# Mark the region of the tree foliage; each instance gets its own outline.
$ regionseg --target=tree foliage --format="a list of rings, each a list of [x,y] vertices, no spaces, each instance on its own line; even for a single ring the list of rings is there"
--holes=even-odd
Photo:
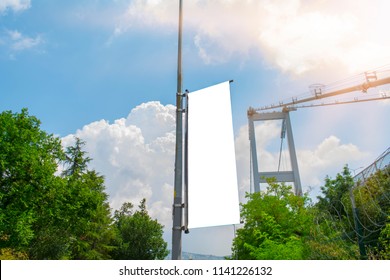
[[[356,259],[364,258],[375,259],[390,259],[390,229],[389,225],[390,209],[390,167],[386,167],[373,173],[362,182],[355,182],[346,165],[334,179],[327,177],[324,184],[321,188],[322,195],[318,197],[317,203],[311,205],[307,197],[297,197],[292,194],[291,188],[282,184],[277,184],[274,180],[270,180],[268,188],[265,192],[247,195],[248,202],[242,206],[242,216],[245,221],[245,226],[237,231],[237,235],[233,242],[233,253],[232,258],[239,259]]]
[[[124,203],[119,211],[115,211],[115,224],[118,234],[116,242],[117,246],[113,254],[115,259],[128,259],[133,260],[137,259],[148,260],[163,259],[168,255],[167,244],[162,238],[163,230],[163,226],[159,224],[157,220],[153,220],[148,214],[146,207],[146,200],[144,199],[140,202],[139,209],[134,212],[132,203]]]
[[[29,115],[27,109],[23,109],[20,113],[4,112],[0,114],[0,259],[112,259],[113,257],[139,259],[163,258],[167,255],[166,244],[162,239],[162,226],[150,218],[146,210],[145,200],[141,201],[140,210],[133,213],[131,204],[125,204],[122,210],[112,217],[107,195],[105,191],[104,177],[95,171],[88,168],[88,164],[91,160],[84,149],[85,142],[76,137],[73,145],[63,150],[60,139],[41,130],[39,119]],[[64,166],[62,174],[58,174],[60,164]]]
[[[337,235],[339,242],[339,248],[343,248],[349,252],[348,259],[359,258],[381,259],[386,257],[386,229],[388,225],[388,217],[390,214],[390,176],[389,167],[375,172],[361,182],[354,182],[349,170],[346,165],[341,174],[337,174],[336,179],[332,180],[327,178],[325,185],[322,189],[322,196],[316,206],[320,214],[316,217],[323,217],[323,225],[326,218],[328,225],[332,226]],[[360,243],[360,252],[355,246]]]
[[[337,174],[336,178],[332,180],[329,176],[325,180],[325,185],[321,187],[322,195],[318,197],[319,201],[318,200],[317,206],[321,211],[325,211],[332,215],[340,218],[345,217],[348,213],[346,212],[345,203],[348,203],[348,197],[345,195],[348,194],[350,189],[354,185],[353,179],[347,166],[345,166],[341,174]]]
[[[233,243],[233,259],[304,259],[307,253],[307,247],[304,241],[306,236],[309,234],[312,220],[310,212],[305,206],[308,201],[306,196],[303,197],[295,196],[291,190],[291,187],[284,184],[278,184],[273,180],[269,180],[266,192],[260,192],[251,194],[247,194],[248,202],[242,206],[242,211],[241,215],[245,222],[245,226],[237,231],[237,235]]]
[[[76,137],[75,145],[66,148],[66,160],[67,168],[63,171],[63,175],[66,180],[66,188],[68,191],[69,202],[68,209],[70,213],[69,233],[74,241],[70,244],[70,253],[72,259],[107,259],[112,248],[110,244],[113,237],[111,226],[110,208],[107,201],[108,196],[105,192],[104,177],[100,175],[94,170],[88,170],[87,165],[91,159],[86,156],[86,152],[83,149],[85,142]]]
[[[388,259],[389,254],[388,249],[389,234],[390,200],[390,167],[388,166],[382,170],[378,170],[370,176],[363,182],[357,182],[357,186],[353,188],[353,195],[358,213],[358,220],[362,237],[362,241],[367,251],[368,257],[372,259]]]
[[[59,183],[54,174],[57,169],[57,162],[62,159],[63,155],[60,142],[57,138],[44,132],[40,128],[40,121],[36,118],[28,115],[28,111],[25,109],[20,113],[14,113],[7,111],[0,114],[0,235],[0,248],[13,248],[17,250],[26,250],[32,241],[36,236],[36,225],[40,224],[43,218],[40,214],[44,211],[43,207],[53,190],[57,188]]]

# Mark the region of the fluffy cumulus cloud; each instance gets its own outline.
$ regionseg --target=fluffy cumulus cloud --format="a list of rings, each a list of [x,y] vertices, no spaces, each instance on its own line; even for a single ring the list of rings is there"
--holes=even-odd
[[[375,66],[381,65],[389,60],[388,50],[390,46],[390,40],[384,33],[389,23],[387,12],[390,8],[390,3],[385,0],[361,0],[358,5],[354,0],[337,1],[273,0],[263,0],[259,1],[245,0],[222,0],[210,1],[196,0],[194,1],[184,1],[184,23],[187,34],[191,34],[194,46],[198,49],[198,54],[205,63],[218,63],[223,62],[237,54],[247,57],[250,51],[259,52],[270,65],[290,74],[300,75],[325,69],[334,70],[341,68],[350,72],[363,71]],[[138,0],[130,3],[124,13],[116,19],[114,33],[118,35],[125,33],[128,29],[143,27],[149,28],[164,27],[176,30],[177,21],[178,1]]]
[[[320,143],[318,145],[314,150],[304,150],[298,151],[298,160],[301,173],[301,179],[305,184],[307,186],[319,186],[327,175],[332,176],[337,172],[341,172],[342,168],[345,164],[353,164],[358,162],[368,156],[368,154],[362,151],[355,145],[351,143],[343,144],[340,139],[335,136],[329,136]],[[323,171],[329,171],[326,173]]]
[[[0,3],[0,13],[9,10],[16,12],[22,11],[30,8],[31,6],[31,0],[1,0]]]
[[[84,126],[73,135],[68,135],[62,139],[65,146],[72,144],[75,135],[87,142],[86,148],[88,155],[92,158],[91,167],[105,176],[107,189],[110,196],[111,208],[118,209],[124,202],[129,201],[138,206],[142,198],[146,198],[151,215],[164,224],[169,225],[171,221],[171,208],[173,193],[173,177],[175,134],[174,130],[175,124],[174,112],[176,107],[170,105],[164,106],[157,102],[149,102],[138,106],[131,111],[127,118],[118,119],[113,123],[103,120],[97,121]]]

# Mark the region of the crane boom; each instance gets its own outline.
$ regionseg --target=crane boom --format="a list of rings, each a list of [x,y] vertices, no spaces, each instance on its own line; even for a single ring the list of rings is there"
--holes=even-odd
[[[356,91],[361,91],[366,92],[370,88],[388,84],[390,83],[390,77],[385,78],[379,79],[372,81],[368,80],[362,84],[357,85],[338,90],[330,92],[324,93],[317,93],[313,96],[306,98],[301,99],[293,98],[291,102],[284,103],[282,102],[276,105],[272,105],[259,108],[254,111],[261,111],[279,108],[286,108],[290,106],[294,106],[298,104],[325,98],[332,97]],[[377,99],[389,98],[385,96]],[[362,100],[361,102],[369,100]],[[322,106],[321,104],[316,106]],[[347,103],[352,103],[352,101]],[[354,102],[358,102],[360,101],[356,101]],[[323,104],[326,105],[328,104]]]
[[[319,107],[324,106],[341,105],[355,103],[359,103],[364,102],[381,100],[386,99],[390,99],[390,95],[384,94],[382,96],[376,97],[367,98],[361,99],[355,98],[352,100],[347,100],[339,101],[337,100],[333,102],[324,103],[303,105],[291,107],[288,108],[290,111],[294,109],[302,108]]]

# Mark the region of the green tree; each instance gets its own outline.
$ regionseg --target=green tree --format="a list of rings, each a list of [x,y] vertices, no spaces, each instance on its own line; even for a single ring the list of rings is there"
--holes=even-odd
[[[308,196],[301,197],[294,195],[290,186],[283,184],[277,184],[274,179],[268,181],[268,186],[266,192],[260,192],[247,195],[248,200],[246,204],[242,205],[241,217],[245,220],[245,226],[237,231],[237,235],[233,242],[233,259],[305,259],[308,252],[308,247],[305,243],[305,238],[309,235],[312,222],[312,216],[305,206],[308,202]]]
[[[70,258],[75,259],[106,259],[110,258],[110,253],[113,248],[110,244],[114,238],[114,232],[112,229],[112,219],[110,213],[110,208],[107,201],[108,196],[105,192],[104,177],[100,175],[94,170],[88,170],[88,164],[91,160],[83,149],[85,142],[78,138],[76,138],[75,144],[67,148],[65,153],[66,157],[65,163],[67,167],[63,172],[63,175],[66,180],[66,192],[64,196],[65,211],[68,218],[67,225],[67,231],[70,235]]]
[[[57,187],[58,181],[55,175],[57,168],[57,164],[63,157],[60,140],[52,135],[48,134],[40,129],[40,122],[35,116],[29,116],[27,109],[23,109],[20,113],[13,113],[10,111],[1,112],[0,117],[0,248],[10,248],[17,251],[23,252],[27,252],[31,243],[36,236],[36,227],[42,219],[41,212],[46,200],[52,189]]]
[[[104,178],[95,171],[87,169],[87,164],[90,160],[83,149],[84,142],[77,138],[75,145],[67,148],[65,153],[59,139],[41,130],[39,121],[36,117],[28,115],[28,109],[23,109],[20,114],[7,111],[0,114],[0,258],[8,259],[12,258],[47,259],[109,259],[112,248],[111,243],[115,236],[112,227],[112,219],[110,210],[107,200],[107,195],[104,191]],[[58,165],[63,162],[67,165],[62,176],[57,175]]]
[[[72,146],[68,146],[66,149],[64,162],[68,166],[62,173],[63,176],[68,177],[72,179],[77,179],[88,170],[88,164],[92,159],[87,156],[87,152],[83,150],[86,142],[75,136],[75,144]]]
[[[353,194],[358,212],[358,220],[360,224],[362,239],[367,251],[369,259],[382,259],[384,254],[386,254],[386,245],[384,242],[384,234],[389,222],[388,218],[390,215],[390,167],[387,167],[382,170],[378,170],[363,181],[359,181],[353,189]]]
[[[140,203],[138,210],[134,212],[132,204],[128,202],[123,204],[120,210],[115,211],[114,219],[117,232],[116,248],[113,253],[114,259],[146,260],[163,259],[168,255],[167,244],[162,237],[163,231],[163,227],[157,220],[153,220],[149,215],[146,209],[146,201],[144,198]]]
[[[381,231],[380,235],[378,239],[379,247],[378,245],[379,251],[378,249],[377,259],[390,260],[390,217],[389,215],[388,220],[389,221],[386,225]]]
[[[325,185],[321,187],[322,196],[317,197],[319,201],[318,200],[317,206],[319,209],[327,212],[333,216],[339,219],[345,218],[348,214],[345,205],[349,203],[349,191],[354,184],[354,182],[349,170],[348,165],[343,168],[342,174],[338,173],[335,179],[328,177],[325,180]]]
[[[331,258],[344,259],[351,259],[366,258],[366,251],[371,259],[381,258],[385,253],[384,248],[385,244],[379,240],[384,237],[385,228],[388,222],[387,218],[390,213],[390,184],[389,167],[379,170],[359,183],[354,181],[347,166],[345,166],[341,174],[337,174],[335,179],[327,178],[323,187],[321,187],[322,195],[316,205],[317,213],[317,222],[325,235],[321,235],[328,239],[326,248],[329,249],[330,244],[337,244],[337,249],[330,254]],[[361,249],[359,253],[358,246],[358,241],[360,241]]]
[[[69,227],[69,212],[67,208],[69,203],[66,195],[68,191],[65,181],[59,177],[55,178],[56,183],[54,184],[48,189],[46,194],[42,195],[42,199],[37,209],[37,215],[39,218],[34,224],[34,237],[29,245],[28,251],[30,259],[69,259],[69,253],[70,236]]]
[[[324,260],[343,260],[358,259],[358,247],[356,242],[350,242],[353,240],[351,236],[346,233],[344,227],[344,221],[340,221],[326,211],[320,210],[315,206],[310,208],[314,217],[313,224],[311,228],[310,236],[307,242],[310,248],[310,254],[307,259]]]
[[[356,238],[355,223],[353,216],[350,194],[350,190],[354,185],[354,180],[347,165],[343,167],[342,172],[337,174],[335,178],[326,177],[324,186],[321,187],[321,196],[318,196],[318,201],[315,206],[316,212],[316,219],[315,221],[317,226],[315,234],[316,238],[315,251],[318,259],[359,259],[359,252]]]

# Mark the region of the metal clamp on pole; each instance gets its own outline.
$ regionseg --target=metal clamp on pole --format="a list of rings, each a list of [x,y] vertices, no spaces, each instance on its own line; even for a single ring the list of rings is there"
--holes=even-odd
[[[182,227],[176,226],[171,229],[176,230],[180,230],[180,231],[184,228]]]
[[[187,97],[187,95],[189,92],[187,88],[184,93],[181,92],[177,92],[177,96],[183,97]]]
[[[177,107],[177,112],[185,113],[187,109],[183,108],[182,103],[183,101],[182,100],[183,98],[187,98],[188,100],[188,95],[189,91],[186,89],[184,93],[177,92],[177,98],[180,99],[180,106]]]
[[[183,203],[181,204],[173,204],[173,207],[176,208],[184,208],[185,206],[185,204]]]
[[[174,209],[179,209],[177,210],[182,211],[183,208],[185,208],[185,204],[183,203],[177,203],[172,205],[173,209],[173,214],[177,211]],[[174,231],[180,231],[180,232],[185,230],[185,226],[181,226],[177,225],[175,226],[173,226],[172,229]]]
[[[179,92],[176,93],[177,101],[176,112],[182,113],[186,111],[184,110],[182,105],[183,101],[182,102],[183,94]]]

